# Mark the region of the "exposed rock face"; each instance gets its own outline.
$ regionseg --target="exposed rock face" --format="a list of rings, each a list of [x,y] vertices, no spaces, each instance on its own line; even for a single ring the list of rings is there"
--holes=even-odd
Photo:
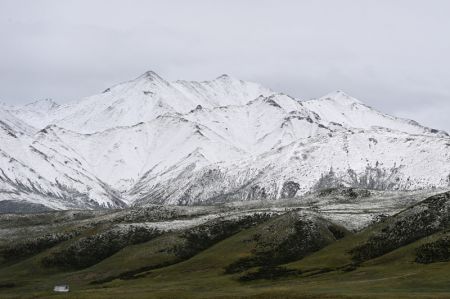
[[[296,194],[299,189],[300,189],[300,185],[297,183],[292,181],[288,181],[284,183],[281,192],[281,198],[293,198]]]

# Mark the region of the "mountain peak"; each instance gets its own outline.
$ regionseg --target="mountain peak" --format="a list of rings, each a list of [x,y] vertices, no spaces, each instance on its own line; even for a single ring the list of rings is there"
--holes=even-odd
[[[2,109],[9,110],[7,109],[11,108],[11,106],[5,103],[0,101],[0,109]]]
[[[32,202],[49,197],[49,205],[57,204],[64,208],[92,207],[101,206],[120,207],[122,198],[133,204],[143,202],[183,204],[222,202],[228,200],[279,199],[287,193],[292,197],[321,188],[344,184],[351,186],[398,190],[426,188],[448,188],[450,161],[448,150],[449,138],[435,130],[424,128],[415,123],[384,114],[363,104],[342,91],[335,91],[319,99],[301,102],[287,95],[276,93],[258,84],[223,75],[212,81],[187,81],[167,82],[151,70],[138,78],[118,84],[107,93],[93,96],[49,111],[44,108],[54,106],[51,99],[36,102],[4,113],[0,110],[0,121],[4,124],[0,132],[0,155],[0,167],[4,173],[0,179],[1,187],[9,192],[0,194],[0,200],[11,197]]]
[[[222,80],[226,80],[232,78],[227,74],[223,74],[219,76],[215,79]]]
[[[218,81],[229,82],[235,81],[239,81],[239,80],[227,74],[223,74],[219,76],[214,80]]]
[[[48,98],[45,99],[43,99],[32,102],[25,105],[25,107],[34,109],[35,110],[42,110],[49,111],[57,108],[61,106],[52,99]]]
[[[362,104],[362,102],[355,98],[348,95],[348,94],[341,90],[337,90],[335,91],[330,93],[320,98],[320,100],[331,100],[341,104],[348,105],[355,104]]]
[[[137,78],[138,79],[142,79],[154,81],[153,80],[161,81],[165,81],[162,77],[155,72],[150,70],[151,71],[147,71]]]

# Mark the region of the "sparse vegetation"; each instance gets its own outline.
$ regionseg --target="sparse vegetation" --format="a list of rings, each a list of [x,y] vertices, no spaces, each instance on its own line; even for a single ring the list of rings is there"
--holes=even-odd
[[[409,209],[402,214],[388,222],[384,222],[380,230],[377,230],[365,243],[350,250],[350,253],[355,261],[359,262],[375,258],[433,233],[446,228],[450,226],[450,207],[449,203],[450,197],[450,193],[444,193],[429,198],[423,202]]]
[[[151,207],[140,210],[80,215],[59,212],[46,214],[40,220],[33,215],[9,216],[0,221],[0,228],[26,234],[31,231],[38,236],[47,222],[52,231],[44,233],[30,242],[2,239],[2,249],[13,248],[21,257],[0,265],[0,298],[45,298],[53,296],[51,287],[61,281],[71,285],[71,296],[78,298],[343,298],[350,296],[365,298],[447,298],[450,293],[448,282],[449,255],[448,220],[449,194],[443,194],[426,200],[393,216],[387,217],[354,234],[310,211],[297,210],[280,213],[245,213],[239,216],[219,217],[187,227],[168,231],[153,229],[150,222],[160,218],[165,221],[194,218],[209,209],[203,206],[194,212],[178,207]],[[29,228],[37,221],[41,222],[39,230],[34,231]],[[61,236],[75,230],[75,235]]]
[[[27,239],[23,241],[17,243],[13,243],[4,248],[0,250],[0,255],[6,260],[11,260],[18,259],[32,255],[40,252],[44,250],[52,247],[60,243],[68,240],[73,238],[81,232],[74,230],[73,231],[61,233],[47,234],[34,239]]]
[[[272,215],[264,213],[262,214],[257,214],[245,216],[239,219],[222,220],[209,222],[189,230],[188,230],[181,235],[185,240],[185,244],[172,248],[176,255],[182,259],[188,258],[222,240],[244,229],[251,227],[268,220]]]
[[[54,267],[80,269],[93,265],[117,252],[121,249],[127,246],[140,243],[145,242],[159,235],[159,231],[155,229],[150,229],[143,227],[132,227],[126,230],[118,230],[112,229],[99,234],[81,238],[77,240],[72,244],[66,247],[51,253],[48,257],[43,258],[42,263],[45,267]]]
[[[286,267],[272,266],[264,266],[259,268],[255,271],[251,271],[239,277],[239,280],[243,282],[248,281],[263,279],[272,280],[279,279],[285,277],[297,275],[303,273],[299,270],[291,269],[287,269]]]
[[[319,222],[308,219],[305,220],[301,218],[292,223],[293,228],[292,232],[287,234],[281,241],[273,243],[267,242],[267,240],[255,237],[257,244],[256,248],[252,251],[252,255],[247,257],[240,258],[225,268],[225,273],[229,274],[241,272],[256,266],[273,268],[277,270],[275,266],[301,259],[311,253],[321,249],[335,240],[334,235],[328,228],[332,227],[336,234],[339,230],[339,234],[340,238],[347,233],[344,230],[331,225],[329,227]]]
[[[418,263],[426,264],[438,262],[445,262],[450,261],[450,238],[448,235],[437,240],[423,245],[416,249],[416,257],[415,261]]]

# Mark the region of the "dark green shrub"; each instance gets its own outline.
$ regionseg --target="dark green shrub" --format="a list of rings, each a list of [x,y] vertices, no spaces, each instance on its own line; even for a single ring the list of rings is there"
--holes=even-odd
[[[95,264],[119,251],[126,246],[146,242],[161,234],[158,230],[152,228],[140,227],[133,227],[133,226],[124,231],[115,229],[91,236],[82,238],[65,248],[53,253],[42,260],[43,265],[47,267],[73,268],[80,269],[88,267]]]
[[[416,249],[416,257],[415,261],[418,263],[427,264],[437,262],[443,262],[450,261],[450,237],[445,237],[430,243],[425,244]]]

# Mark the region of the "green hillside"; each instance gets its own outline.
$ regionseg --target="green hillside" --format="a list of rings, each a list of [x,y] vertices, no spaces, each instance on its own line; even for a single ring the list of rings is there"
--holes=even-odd
[[[352,232],[312,211],[297,209],[274,213],[253,210],[248,213],[216,217],[181,229],[167,230],[144,225],[148,219],[187,221],[210,214],[215,208],[198,208],[192,211],[182,208],[168,208],[152,207],[137,211],[95,212],[53,212],[41,217],[34,215],[8,216],[10,220],[0,219],[1,229],[15,237],[1,239],[0,298],[253,298],[450,298],[450,192],[435,195],[392,216],[385,218],[357,232]],[[53,293],[52,288],[57,283],[68,283],[72,289],[68,294]]]

